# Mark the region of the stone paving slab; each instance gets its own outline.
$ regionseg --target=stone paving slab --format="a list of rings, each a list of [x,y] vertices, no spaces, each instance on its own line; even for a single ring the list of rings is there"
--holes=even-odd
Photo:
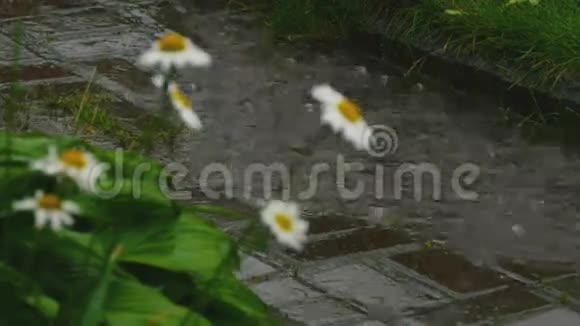
[[[559,326],[575,326],[580,325],[580,315],[576,312],[566,309],[559,308],[546,312],[537,315],[523,320],[514,322],[507,325],[508,326],[544,326],[548,325]]]
[[[277,270],[273,267],[264,263],[256,258],[251,256],[247,256],[242,259],[239,273],[238,273],[237,277],[242,280],[247,280],[262,276],[269,275]]]
[[[339,303],[328,298],[319,298],[315,299],[308,299],[281,306],[277,308],[290,319],[301,322],[309,326],[335,325],[347,323],[355,319],[363,317],[365,315],[353,311],[343,306]]]
[[[379,272],[362,264],[350,263],[341,261],[332,263],[323,263],[300,269],[299,274],[302,279],[318,288],[336,297],[353,301],[367,307],[371,305],[378,305],[389,306],[396,310],[401,310],[416,305],[421,305],[439,298],[432,295],[411,279],[393,270],[383,270]]]
[[[484,268],[477,267],[460,255],[444,250],[439,250],[425,249],[418,252],[412,252],[400,254],[392,257],[393,260],[420,274],[432,280],[437,282],[450,289],[459,293],[465,293],[483,291],[487,289],[493,289],[505,285],[509,282],[506,277],[492,270]]]

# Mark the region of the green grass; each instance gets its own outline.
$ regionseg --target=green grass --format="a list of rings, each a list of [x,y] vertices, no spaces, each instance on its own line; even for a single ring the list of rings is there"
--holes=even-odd
[[[109,136],[124,145],[128,145],[137,140],[137,135],[126,128],[114,117],[109,112],[112,100],[109,94],[102,92],[90,92],[85,89],[78,88],[66,94],[58,94],[42,99],[44,103],[52,107],[63,109],[73,117],[75,130],[87,133],[92,133],[99,131]]]
[[[64,110],[73,117],[74,126],[77,131],[87,134],[100,132],[110,137],[128,149],[139,149],[149,153],[157,141],[163,141],[170,146],[174,146],[174,140],[183,129],[183,127],[174,125],[169,121],[160,116],[149,114],[144,115],[135,121],[135,125],[140,132],[130,129],[112,114],[112,98],[109,93],[98,90],[93,90],[89,88],[76,88],[64,94],[46,91],[42,94],[50,94],[40,99],[48,106]]]
[[[443,50],[449,55],[461,57],[481,56],[493,65],[493,69],[519,85],[551,87],[561,82],[576,80],[580,77],[580,5],[577,0],[542,0],[535,6],[527,2],[507,6],[507,0],[416,0],[412,1],[376,0],[353,1],[349,0],[259,0],[267,3],[271,14],[269,24],[277,35],[291,39],[324,39],[335,38],[348,39],[353,33],[364,32],[381,34],[387,39],[429,48]],[[445,10],[451,10],[457,14],[448,14]]]

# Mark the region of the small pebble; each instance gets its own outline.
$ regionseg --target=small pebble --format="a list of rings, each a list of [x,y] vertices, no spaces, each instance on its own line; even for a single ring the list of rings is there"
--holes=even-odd
[[[525,229],[520,224],[516,224],[512,226],[512,230],[514,233],[515,234],[520,237],[524,236],[526,233]]]
[[[182,14],[187,13],[187,9],[184,6],[178,5],[175,6],[176,11]]]
[[[163,76],[159,74],[160,75],[154,75],[151,79],[152,82],[155,87],[160,88],[162,87],[165,80]]]
[[[386,86],[387,85],[389,80],[389,76],[387,75],[383,75],[380,77],[380,81],[383,86]]]
[[[419,82],[419,83],[416,84],[416,87],[418,91],[423,91],[424,89],[424,88],[423,84]]]
[[[368,71],[366,67],[362,66],[355,66],[355,72],[362,75],[367,75],[368,73]]]
[[[306,108],[307,112],[313,112],[314,108],[314,104],[310,103],[307,103],[303,106]]]

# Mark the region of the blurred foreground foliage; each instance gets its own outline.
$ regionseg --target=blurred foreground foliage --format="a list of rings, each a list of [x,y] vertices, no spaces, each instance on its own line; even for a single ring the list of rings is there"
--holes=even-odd
[[[143,325],[275,325],[262,301],[233,275],[239,267],[238,247],[232,239],[213,225],[167,198],[158,185],[163,170],[158,163],[133,153],[123,153],[123,161],[115,164],[115,152],[93,147],[76,138],[28,134],[18,135],[0,131],[0,312],[3,325],[103,325],[120,326]],[[29,163],[46,155],[48,147],[53,144],[60,150],[79,148],[89,151],[100,161],[111,164],[113,168],[99,180],[100,188],[109,189],[116,184],[122,184],[112,196],[99,196],[78,190],[74,183],[30,170]],[[12,211],[12,202],[28,196],[50,183],[53,192],[80,205],[81,211],[72,227],[56,232],[47,228],[39,230],[34,227],[33,214]],[[144,163],[149,167],[146,172],[136,172]],[[114,180],[112,172],[121,167],[122,171]]]

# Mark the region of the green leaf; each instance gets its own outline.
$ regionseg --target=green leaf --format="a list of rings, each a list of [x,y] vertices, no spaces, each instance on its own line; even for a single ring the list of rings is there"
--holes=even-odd
[[[186,316],[188,316],[188,323],[185,325],[208,326],[213,326],[210,322],[202,316],[197,313],[188,310],[187,308],[174,304],[157,290],[143,285],[135,281],[116,279],[111,284],[106,302],[105,313],[105,318],[108,326],[129,326],[156,325],[179,326]]]
[[[211,289],[209,289],[210,300],[207,311],[209,317],[215,325],[228,325],[269,326],[276,325],[269,314],[267,306],[244,284],[238,280],[233,275],[229,275],[219,279],[219,282],[215,282]]]
[[[460,10],[454,9],[446,9],[445,12],[445,14],[450,15],[456,16],[458,15],[462,15],[465,13]]]
[[[27,297],[25,301],[31,306],[35,308],[45,316],[53,320],[58,314],[59,308],[60,306],[58,302],[52,298],[47,296],[37,295],[35,296],[31,296]]]
[[[215,215],[223,217],[227,217],[244,220],[251,219],[255,219],[255,218],[246,214],[241,213],[237,211],[223,206],[204,203],[197,204],[189,205],[184,209],[195,214],[197,213]]]
[[[146,250],[142,250],[138,247],[127,250],[127,254],[122,257],[122,261],[146,264],[174,271],[191,273],[200,280],[207,280],[213,277],[224,259],[230,262],[225,266],[228,270],[232,271],[239,266],[239,258],[235,249],[235,245],[227,235],[209,223],[189,214],[183,214],[173,226],[164,233],[148,234],[143,234],[143,238],[139,241]],[[152,241],[156,241],[155,248],[150,248]]]
[[[109,259],[97,284],[90,295],[86,308],[84,309],[80,324],[82,326],[90,326],[97,325],[102,320],[103,310],[109,288],[112,278],[112,272],[116,265],[117,258],[121,253],[123,249],[123,245],[118,243],[112,251]]]
[[[230,272],[239,267],[239,259],[234,243],[226,234],[207,222],[189,214],[182,214],[177,220],[164,222],[148,223],[143,225],[114,231],[111,230],[93,234],[94,238],[90,235],[71,231],[60,232],[59,236],[75,242],[90,250],[97,255],[102,255],[103,251],[115,238],[123,238],[124,252],[119,258],[120,262],[138,263],[172,271],[190,273],[200,281],[212,279],[220,265]],[[225,259],[226,265],[221,264]]]
[[[14,135],[10,135],[5,132],[0,132],[0,160],[5,158],[8,154],[12,157],[17,157],[23,159],[34,159],[39,158],[48,154],[48,149],[49,145],[54,144],[59,148],[68,148],[76,146],[83,146],[84,144],[81,140],[71,137],[59,136],[61,137],[48,137],[47,135],[40,133],[31,133]],[[8,137],[10,137],[10,142],[6,141]],[[6,148],[7,144],[10,144],[10,148]]]

